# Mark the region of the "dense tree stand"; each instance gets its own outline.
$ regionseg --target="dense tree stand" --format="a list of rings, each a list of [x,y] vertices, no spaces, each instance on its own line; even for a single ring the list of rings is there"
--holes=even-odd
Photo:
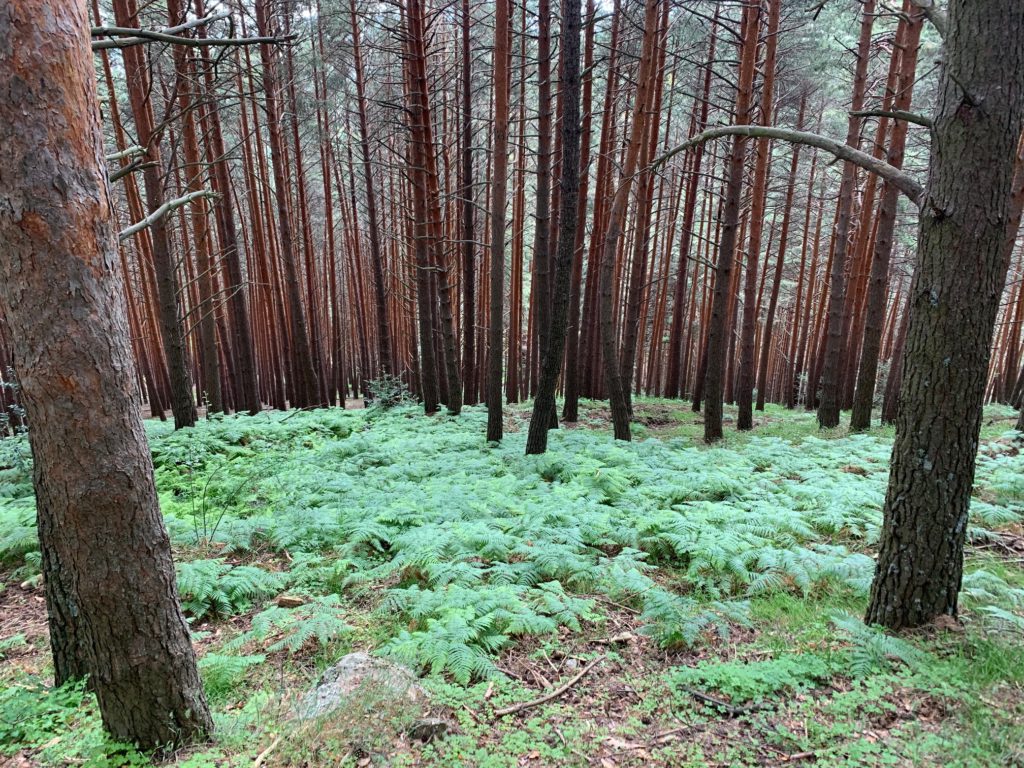
[[[0,55],[14,65],[0,68],[0,235],[5,252],[0,262],[0,308],[10,331],[31,431],[39,535],[56,684],[88,675],[107,729],[117,739],[150,748],[173,746],[206,736],[213,730],[187,626],[179,607],[169,540],[159,509],[134,376],[103,153],[94,70],[88,43],[89,22],[85,4],[34,0],[6,5],[0,13]]]
[[[963,567],[963,554],[993,330],[1008,267],[1005,243],[1015,151],[1024,122],[1024,17],[1016,0],[952,0],[939,98],[931,145],[932,162],[921,215],[916,273],[911,288],[910,321],[905,344],[902,387],[878,565],[865,620],[895,629],[922,625],[941,615],[956,615]]]

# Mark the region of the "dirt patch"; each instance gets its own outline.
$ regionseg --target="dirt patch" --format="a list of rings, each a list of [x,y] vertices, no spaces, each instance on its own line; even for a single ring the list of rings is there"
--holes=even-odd
[[[20,636],[24,642],[15,643],[0,654],[0,663],[11,671],[15,670],[23,674],[39,674],[48,662],[48,628],[45,598],[41,588],[19,584],[8,575],[0,578],[0,583],[6,583],[7,587],[0,592],[0,641],[7,641]]]

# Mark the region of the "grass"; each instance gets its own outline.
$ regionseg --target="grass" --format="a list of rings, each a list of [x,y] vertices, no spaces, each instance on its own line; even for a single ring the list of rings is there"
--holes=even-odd
[[[602,404],[584,403],[579,426],[553,433],[547,456],[523,456],[528,409],[512,408],[500,447],[484,442],[485,411],[471,407],[461,418],[425,418],[414,407],[348,412],[333,410],[220,418],[177,433],[162,423],[147,423],[162,506],[175,550],[184,605],[190,616],[219,735],[215,744],[177,756],[180,766],[247,765],[281,733],[287,734],[268,758],[270,765],[762,765],[794,760],[825,765],[1005,765],[1024,760],[1024,664],[1024,571],[1018,550],[1024,501],[1024,461],[1010,437],[1016,414],[1000,407],[986,412],[971,523],[962,632],[934,629],[891,639],[859,624],[872,571],[893,432],[887,428],[852,436],[843,428],[820,433],[812,415],[769,406],[752,433],[730,431],[720,446],[702,446],[700,417],[679,402],[639,399],[634,444],[611,441]],[[50,690],[34,538],[30,464],[24,440],[0,441],[0,755],[32,765],[136,765],[149,761],[130,747],[106,742],[91,695],[79,689]],[[395,736],[411,714],[376,705],[356,706],[317,729],[295,729],[286,722],[290,705],[332,661],[353,650],[370,650],[420,671],[437,710],[456,725],[445,739],[423,746]],[[503,705],[535,698],[601,655],[604,661],[562,697],[516,716],[493,717]],[[282,593],[303,601],[297,608],[274,604]]]

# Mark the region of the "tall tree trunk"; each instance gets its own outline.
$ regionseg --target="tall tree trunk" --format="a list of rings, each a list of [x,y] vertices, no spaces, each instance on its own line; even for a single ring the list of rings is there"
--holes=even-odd
[[[505,247],[505,213],[507,190],[510,54],[511,33],[509,15],[509,0],[498,0],[496,4],[493,58],[494,100],[493,162],[491,199],[490,296],[488,339],[488,368],[486,401],[488,412],[487,441],[500,441],[503,435],[502,381]]]
[[[318,380],[314,367],[313,350],[303,305],[298,266],[298,254],[294,239],[289,203],[290,195],[287,174],[280,99],[282,94],[277,77],[277,65],[273,46],[265,41],[259,45],[263,74],[263,86],[266,102],[267,125],[278,218],[278,229],[284,273],[284,285],[287,297],[289,326],[293,356],[292,361],[294,380],[292,390],[294,394],[293,407],[308,407],[320,404]],[[272,36],[269,4],[270,0],[257,0],[255,4],[257,28],[261,36]]]
[[[951,0],[937,108],[932,134],[929,178],[922,207],[916,268],[910,295],[910,317],[904,356],[904,374],[879,553],[866,620],[895,629],[921,625],[943,615],[956,615],[963,568],[963,555],[993,328],[1009,265],[1005,245],[1013,176],[1013,157],[1024,123],[1024,19],[1017,0]]]
[[[660,22],[660,0],[645,0],[644,32],[632,118],[631,133],[619,181],[610,205],[607,225],[601,246],[599,301],[601,351],[615,438],[621,440],[631,440],[628,409],[620,368],[613,302],[613,283],[615,259],[622,232],[626,209],[637,166],[642,143],[647,140],[647,118],[651,103],[657,57],[657,45]]]
[[[580,145],[581,141],[580,110],[581,77],[580,62],[580,33],[582,24],[580,0],[564,0],[563,5],[559,74],[559,83],[563,99],[561,131],[561,169],[558,224],[559,228],[555,264],[550,336],[542,358],[540,377],[528,434],[526,454],[537,454],[546,452],[550,415],[555,410],[555,390],[565,347],[572,273],[577,249],[577,221],[580,186]]]
[[[779,239],[778,252],[763,332],[761,352],[758,365],[756,410],[764,411],[768,385],[768,369],[771,345],[788,240],[800,151],[799,145],[793,145],[791,163],[789,171],[782,224]],[[802,129],[805,114],[807,93],[801,95],[797,120],[797,130]],[[793,315],[794,331],[792,339],[796,338],[795,329],[797,314]],[[802,258],[800,280],[803,278],[802,270],[805,262]],[[810,183],[813,185],[813,174]],[[798,291],[803,286],[799,284]]]
[[[378,363],[382,374],[394,373],[394,364],[391,358],[391,333],[387,312],[384,271],[384,260],[381,244],[376,195],[370,151],[364,74],[362,61],[360,32],[355,0],[350,0],[350,12],[357,94],[361,159],[363,166],[370,245],[371,267],[373,276],[374,306],[377,327]]]
[[[160,217],[149,227],[158,298],[159,322],[171,385],[171,404],[176,428],[194,426],[196,419],[193,390],[179,299],[179,286],[167,226],[167,217]],[[163,165],[160,149],[161,132],[156,129],[151,99],[152,93],[144,46],[133,46],[122,51],[130,103],[135,121],[138,142],[145,148],[143,176],[147,208],[151,214],[164,204]],[[133,0],[117,0],[113,6],[117,25],[138,28],[137,9]]]
[[[584,246],[586,230],[585,225],[589,184],[590,147],[593,117],[593,75],[592,70],[594,59],[596,15],[595,0],[587,0],[587,17],[584,50],[584,70],[582,90],[583,114],[581,142],[581,175],[577,209],[577,226],[575,250],[569,300],[564,388],[563,420],[572,423],[577,422],[580,387],[579,354],[581,343],[581,331],[580,327]]]
[[[759,302],[754,300],[763,229],[766,191],[770,164],[770,149],[766,140],[757,141],[751,219],[745,274],[743,315],[741,330],[741,352],[737,390],[737,402],[738,408],[737,427],[740,431],[753,429],[753,391],[755,383],[755,335],[758,317]],[[781,14],[781,0],[769,0],[768,22],[767,26],[761,108],[761,120],[764,125],[770,124],[773,113],[774,90],[778,33]]]
[[[473,172],[472,54],[470,43],[471,14],[469,0],[462,0],[461,13],[462,64],[461,161],[461,224],[463,279],[463,377],[465,402],[470,405],[475,404],[478,398],[478,370],[475,359],[476,351],[476,247],[475,242]]]
[[[705,401],[704,426],[704,440],[710,443],[722,438],[723,395],[726,356],[730,341],[728,320],[742,191],[746,143],[745,137],[738,135],[733,138],[732,150],[728,160],[728,173],[711,310],[708,326],[705,359],[701,365],[705,368],[703,394]],[[743,13],[743,35],[740,54],[740,70],[735,109],[735,122],[739,125],[749,125],[759,25],[759,8],[757,3],[747,3]],[[695,395],[695,410],[700,399]]]
[[[835,247],[829,278],[829,297],[824,354],[821,365],[821,395],[817,416],[820,428],[838,427],[840,415],[839,389],[842,378],[842,352],[844,345],[842,334],[843,311],[845,299],[845,275],[857,170],[854,164],[845,162],[839,195],[835,239]],[[864,0],[850,115],[848,121],[847,145],[859,149],[861,118],[855,114],[863,108],[875,7],[875,0]]]
[[[104,725],[116,739],[149,748],[171,747],[209,735],[212,729],[187,625],[179,607],[169,539],[160,513],[134,376],[105,167],[94,70],[89,47],[89,20],[85,4],[30,0],[7,6],[0,15],[0,159],[0,235],[5,255],[0,261],[0,309],[9,329],[30,429],[38,526],[56,684],[87,675],[96,693]]]
[[[888,295],[888,280],[899,193],[892,183],[885,181],[883,185],[879,207],[878,222],[873,248],[865,313],[864,334],[850,426],[854,432],[869,429],[875,391],[881,339]],[[901,42],[901,59],[897,94],[893,101],[893,110],[906,112],[910,108],[915,78],[918,50],[924,17],[922,10],[912,8],[904,8],[911,13]],[[895,121],[886,161],[895,167],[902,167],[908,127],[907,121]]]

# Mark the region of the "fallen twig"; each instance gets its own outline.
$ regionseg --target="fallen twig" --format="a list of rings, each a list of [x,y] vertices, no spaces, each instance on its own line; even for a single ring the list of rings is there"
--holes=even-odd
[[[593,660],[567,682],[541,697],[533,700],[516,704],[496,711],[494,715],[496,718],[512,714],[541,705],[559,697],[569,690],[576,683],[585,676],[598,664],[607,657],[603,654]]]
[[[750,705],[745,707],[738,707],[722,699],[694,689],[686,688],[685,690],[693,697],[705,703],[721,708],[731,717],[737,717],[759,711],[766,708],[763,704]]]
[[[267,748],[260,753],[255,760],[252,768],[260,768],[273,750],[277,747],[283,737],[279,734]]]

